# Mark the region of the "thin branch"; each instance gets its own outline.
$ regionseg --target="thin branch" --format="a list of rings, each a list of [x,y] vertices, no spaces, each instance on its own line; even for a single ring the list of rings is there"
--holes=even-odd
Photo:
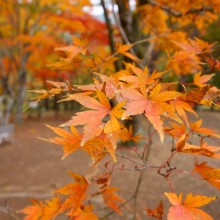
[[[171,182],[167,176],[166,178],[165,178],[172,192],[175,193],[175,191],[171,183]]]
[[[101,0],[101,4],[104,12],[104,15],[106,23],[108,30],[109,35],[108,36],[110,44],[110,47],[113,54],[116,50],[115,49],[114,38],[113,34],[113,30],[111,22],[109,18],[108,12],[106,8],[105,1],[103,0]]]
[[[147,159],[148,155],[145,154],[149,154],[149,147],[151,146],[152,142],[152,138],[153,136],[156,132],[155,128],[154,130],[151,134],[150,130],[152,126],[148,129],[148,139],[146,143],[145,144],[144,149],[142,153],[142,159],[145,161]]]
[[[128,157],[124,155],[118,154],[120,153],[115,153],[116,155],[117,156],[130,161],[137,164],[141,166],[145,166],[145,164],[143,163],[141,163]]]
[[[123,170],[134,171],[141,171],[149,167],[144,166],[142,167],[138,167],[132,168],[126,167],[122,166],[124,167],[118,169],[118,170],[122,170],[123,172]]]
[[[147,0],[146,4],[147,3],[148,3],[152,5],[153,6],[157,6],[161,8],[159,9],[161,9],[172,15],[176,17],[181,17],[188,14],[196,14],[207,11],[212,12],[213,12],[213,8],[211,7],[205,7],[197,8],[193,8],[189,10],[185,13],[182,13],[178,11],[176,11],[169,7],[162,5],[160,5],[160,4],[156,2],[151,0]]]
[[[13,214],[11,209],[8,204],[8,202],[7,200],[5,206],[0,206],[0,212],[2,212],[8,215],[14,219],[17,220],[21,220],[21,219],[17,217],[17,216]]]
[[[125,201],[127,202],[125,202],[120,205],[119,204],[119,208],[123,207],[131,201],[133,200],[134,196],[135,195],[131,196],[128,200]],[[112,211],[110,212],[101,218],[101,220],[105,220],[106,219],[112,215],[115,214],[115,211]]]
[[[144,170],[140,170],[142,171],[140,172],[136,188],[134,192],[134,207],[133,220],[137,219],[136,218],[136,214],[137,210],[136,211],[137,203],[137,199],[141,184],[144,174]]]
[[[174,172],[185,174],[191,175],[193,177],[197,178],[201,180],[205,180],[206,182],[206,180],[195,174],[194,174],[191,172],[183,170],[179,170],[175,169],[176,170],[172,170],[172,174]]]
[[[112,4],[112,8],[113,16],[115,20],[115,22],[117,26],[122,37],[122,38],[126,44],[131,44],[131,43],[128,38],[121,24],[120,18],[119,17],[117,13],[115,13],[114,6],[114,0],[111,1]],[[136,57],[138,57],[133,48],[130,48],[129,51]],[[140,68],[144,68],[143,64],[141,63],[137,63]]]
[[[136,188],[134,192],[134,207],[133,220],[137,219],[136,218],[136,214],[137,210],[136,211],[137,205],[137,199],[139,192],[141,184],[144,174],[144,170],[145,169],[141,170],[138,180]],[[148,130],[148,142],[146,142],[143,153],[143,157],[142,158],[144,162],[147,161],[147,160],[149,156],[149,150],[152,143],[152,136],[154,133],[154,131],[151,135],[150,131],[150,127]]]
[[[126,44],[131,44],[121,24],[120,18],[119,18],[118,14],[115,13],[114,6],[115,2],[114,4],[114,0],[111,1],[112,5],[112,10],[114,19],[117,26],[119,30],[122,37]]]

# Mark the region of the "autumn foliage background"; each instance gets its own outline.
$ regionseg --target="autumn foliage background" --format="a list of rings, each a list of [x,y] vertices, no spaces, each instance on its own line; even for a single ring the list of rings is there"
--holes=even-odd
[[[73,156],[79,151],[88,155],[87,161],[80,161],[87,169],[87,174],[79,173],[76,167],[70,167],[68,173],[70,177],[68,184],[55,188],[51,197],[41,201],[33,198],[32,203],[16,212],[7,204],[1,208],[9,219],[41,220],[66,219],[76,220],[91,219],[165,219],[209,220],[220,218],[220,214],[217,209],[212,213],[205,212],[201,206],[219,203],[218,195],[220,176],[220,168],[211,162],[220,160],[219,145],[220,132],[213,128],[204,126],[200,111],[218,111],[220,106],[219,47],[220,29],[219,24],[220,2],[216,0],[176,1],[126,0],[106,1],[72,0],[59,1],[34,0],[30,1],[0,0],[0,124],[5,125],[12,122],[21,123],[24,117],[38,111],[38,117],[46,112],[53,110],[58,118],[68,111],[69,119],[53,126],[45,122],[54,135],[53,137],[40,136],[40,140],[62,146],[63,152],[62,159]],[[161,177],[160,184],[167,185],[167,190],[158,196],[158,201],[144,203],[145,196],[141,193],[141,186],[152,179],[144,178],[149,172],[154,172]],[[184,175],[183,184],[187,184],[187,178],[203,181],[217,189],[213,195],[207,194],[205,189],[192,191],[180,191],[172,179],[177,175]],[[123,185],[114,185],[115,172],[132,173],[130,177],[136,180],[136,184],[131,186],[131,191],[122,197],[119,192],[128,181],[122,181]],[[102,8],[102,17],[95,17],[93,13]],[[181,159],[186,166],[178,166]],[[159,147],[155,153],[155,142]],[[141,204],[138,197],[142,197]]]

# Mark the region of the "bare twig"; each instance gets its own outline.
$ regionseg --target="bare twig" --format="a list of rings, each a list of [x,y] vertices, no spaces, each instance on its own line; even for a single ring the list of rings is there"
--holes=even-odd
[[[118,170],[124,170],[135,171],[138,172],[136,171],[141,171],[147,168],[146,166],[141,167],[137,167],[137,166],[133,168],[127,167],[123,166],[125,167],[120,168],[122,169],[119,168]]]
[[[150,132],[151,128],[151,126],[148,130],[148,137],[147,141],[144,146],[143,152],[142,153],[142,157],[143,161],[147,160],[149,152],[149,147],[151,146],[152,142],[152,138],[153,136],[156,132],[155,128],[154,131],[152,133]]]
[[[13,214],[11,209],[8,204],[8,201],[6,201],[5,204],[5,206],[0,206],[0,212],[2,212],[8,215],[14,219],[17,220],[21,220],[21,219],[17,217],[17,216]]]
[[[133,200],[134,196],[132,196],[127,200],[125,201],[127,202],[125,202],[120,205],[119,204],[119,208],[123,207],[131,201]],[[106,219],[115,213],[115,211],[112,211],[110,212],[101,218],[101,220],[105,220]]]
[[[136,188],[134,192],[134,207],[133,220],[137,219],[136,218],[136,214],[137,210],[136,211],[137,205],[137,200],[141,184],[144,174],[144,170],[145,169],[141,170],[138,180]],[[148,130],[148,140],[145,145],[142,157],[143,161],[143,162],[147,161],[149,154],[150,151],[149,150],[152,143],[152,136],[154,133],[155,132],[151,133],[150,131],[150,127]]]
[[[117,26],[122,37],[122,38],[126,44],[131,44],[131,43],[128,38],[121,24],[120,18],[119,17],[117,13],[115,13],[114,6],[114,0],[111,1],[112,5],[112,8],[113,16],[115,20],[115,22]],[[134,56],[138,58],[138,57],[133,48],[130,48],[129,50]],[[140,68],[144,68],[143,64],[141,63],[137,63],[137,64]]]
[[[207,11],[212,12],[213,12],[213,8],[211,7],[205,7],[197,8],[193,8],[189,10],[185,13],[182,13],[178,11],[176,11],[171,8],[164,5],[160,5],[160,4],[156,2],[151,0],[147,0],[147,3],[151,4],[153,6],[157,6],[161,8],[159,9],[161,9],[172,15],[176,17],[181,17],[188,14],[196,14]]]
[[[108,30],[109,36],[108,34],[110,45],[110,47],[113,54],[115,51],[115,46],[114,41],[113,30],[111,22],[109,18],[108,12],[106,8],[105,1],[103,0],[101,0],[101,4],[104,12],[104,15],[106,23]]]
[[[116,157],[117,156],[130,161],[141,166],[145,166],[145,164],[143,163],[141,163],[135,160],[131,159],[131,158],[124,155],[122,155],[118,153],[116,153]]]

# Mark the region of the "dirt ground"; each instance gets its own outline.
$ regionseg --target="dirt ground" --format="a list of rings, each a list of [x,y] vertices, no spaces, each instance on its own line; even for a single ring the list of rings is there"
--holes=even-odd
[[[13,141],[13,143],[0,146],[0,220],[6,220],[23,219],[23,215],[15,212],[31,204],[30,199],[32,198],[44,200],[50,198],[51,192],[67,183],[71,183],[71,179],[65,171],[70,170],[85,175],[89,175],[91,162],[90,158],[84,153],[79,151],[66,158],[65,160],[61,160],[62,152],[61,147],[42,141],[36,137],[50,137],[54,135],[44,124],[57,125],[67,121],[70,117],[70,114],[61,115],[56,119],[52,116],[47,116],[40,119],[34,118],[25,120],[24,124],[16,126]],[[165,204],[167,212],[168,203],[163,192],[170,192],[169,186],[162,176],[158,175],[156,169],[145,169],[138,196],[137,205],[137,219],[153,219],[145,215],[145,207],[153,208],[162,200]],[[170,179],[174,188],[177,193],[183,192],[185,194],[191,192],[208,196],[216,196],[220,197],[219,191],[206,182],[186,174],[178,173],[174,173]],[[118,194],[125,199],[129,198],[135,189],[140,171],[116,171],[112,180],[112,185],[120,188]],[[155,165],[159,165],[168,158],[169,152],[170,140],[168,140],[162,145],[159,141],[158,136],[155,136],[149,157],[149,164]],[[202,112],[198,114],[204,119],[204,126],[214,129],[220,130],[220,112]],[[180,169],[191,171],[193,166],[193,155],[179,154],[172,164]],[[115,214],[109,216],[108,220],[116,219],[125,220],[133,219],[133,213],[134,203],[130,202],[122,208],[124,216],[120,217]],[[220,220],[220,199],[217,200],[207,205],[202,209],[212,215],[215,220]],[[220,167],[220,160],[209,159],[209,164],[213,166]],[[99,198],[93,201],[96,203],[96,209],[100,210],[102,206],[102,202]],[[110,210],[106,210],[98,213],[102,216]],[[200,157],[200,163],[208,158]],[[61,216],[57,218],[59,220],[66,219]],[[213,143],[218,146],[220,142]],[[97,169],[93,173],[98,172]]]

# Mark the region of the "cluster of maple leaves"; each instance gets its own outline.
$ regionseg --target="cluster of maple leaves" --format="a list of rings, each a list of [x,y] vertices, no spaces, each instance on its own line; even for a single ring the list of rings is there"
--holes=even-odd
[[[194,82],[189,85],[179,82],[163,82],[163,77],[168,70],[162,72],[154,71],[150,73],[147,67],[142,68],[137,65],[139,61],[129,50],[134,45],[120,45],[114,55],[103,54],[102,59],[96,54],[89,54],[84,43],[79,41],[74,45],[57,49],[65,53],[65,58],[54,64],[59,67],[70,65],[74,59],[84,59],[85,66],[94,71],[94,82],[87,85],[71,85],[67,82],[48,82],[54,87],[50,90],[34,90],[39,95],[34,99],[38,101],[59,94],[63,95],[62,101],[75,101],[83,105],[83,110],[75,113],[71,119],[58,127],[47,126],[58,136],[42,140],[63,146],[63,159],[78,150],[86,152],[91,158],[95,166],[109,155],[112,159],[112,166],[110,161],[104,165],[108,171],[98,176],[87,179],[83,176],[69,171],[74,182],[54,191],[56,197],[44,202],[33,201],[33,205],[25,208],[20,211],[26,215],[25,220],[50,220],[63,213],[73,220],[91,219],[99,219],[93,211],[93,206],[85,202],[92,196],[102,195],[106,205],[121,215],[119,204],[126,201],[116,194],[117,188],[110,185],[112,173],[118,160],[117,150],[121,142],[147,142],[145,137],[139,134],[134,134],[132,125],[127,126],[126,122],[132,121],[136,115],[143,115],[150,123],[163,142],[166,135],[173,137],[174,141],[169,159],[165,162],[169,169],[164,173],[160,172],[164,165],[158,166],[158,172],[167,179],[174,170],[169,165],[173,157],[178,153],[186,153],[220,159],[219,147],[209,145],[208,138],[220,138],[219,134],[214,130],[202,127],[202,120],[191,122],[188,117],[188,112],[197,117],[197,113],[193,110],[193,104],[220,107],[214,100],[220,93],[219,89],[207,83],[212,78],[214,74],[209,75],[198,72],[194,78]],[[182,193],[178,195],[172,192],[164,194],[172,204],[168,212],[167,220],[188,219],[212,220],[211,216],[198,208],[216,199],[216,197],[188,194],[182,203]],[[182,50],[170,57],[170,62],[178,61],[178,56],[193,62],[190,57],[184,56],[184,54],[205,54],[211,50],[212,46],[198,39],[192,40],[190,39],[188,45],[181,44]],[[220,169],[208,166],[206,162],[199,164],[197,160],[192,173],[196,172],[205,180],[220,190],[219,180],[220,176]],[[121,55],[128,57],[133,62],[124,62],[124,69],[112,74],[106,74],[114,63]],[[162,201],[156,209],[145,209],[148,215],[158,219],[163,219],[163,206]],[[139,157],[143,162],[143,167],[135,166],[133,170],[148,169],[143,157]],[[90,195],[88,189],[93,185],[98,185],[98,191]],[[197,136],[197,142],[193,142],[192,136]]]

